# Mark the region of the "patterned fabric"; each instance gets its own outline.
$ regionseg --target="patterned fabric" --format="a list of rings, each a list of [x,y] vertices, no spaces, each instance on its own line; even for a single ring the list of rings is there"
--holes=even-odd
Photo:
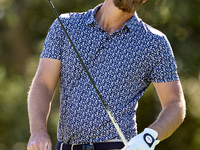
[[[138,17],[136,13],[121,29],[109,35],[103,28],[99,27],[94,18],[94,16],[100,5],[94,9],[84,13],[70,13],[61,15],[61,19],[72,40],[98,88],[108,106],[128,141],[137,134],[136,116],[137,102],[141,97],[151,82],[165,82],[179,80],[176,69],[176,65],[171,47],[164,34],[142,22]],[[49,58],[61,60],[60,108],[60,112],[57,136],[59,141],[71,144],[79,143],[81,144],[93,142],[102,142],[111,139],[121,139],[113,125],[91,83],[59,23],[56,19],[50,28],[46,38],[41,58]]]

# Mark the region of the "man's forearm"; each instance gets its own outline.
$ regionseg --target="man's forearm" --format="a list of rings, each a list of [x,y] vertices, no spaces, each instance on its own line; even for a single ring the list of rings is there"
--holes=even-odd
[[[148,127],[151,128],[158,132],[158,139],[161,141],[169,137],[180,125],[183,121],[185,117],[185,104],[184,99],[182,100],[173,100],[168,103],[163,109],[159,115],[157,119],[153,124]]]
[[[51,102],[53,94],[42,82],[35,80],[34,81],[30,89],[28,96],[28,110],[30,126],[30,131],[31,133],[37,130],[46,130],[47,119],[48,117],[51,105]]]
[[[160,113],[156,121],[142,132],[133,138],[128,142],[128,150],[154,150],[156,145],[160,143],[159,142],[165,139],[171,135],[180,125],[183,121],[185,117],[185,105],[184,98],[181,100],[172,100],[168,102]],[[125,150],[127,148],[125,147],[121,150]]]

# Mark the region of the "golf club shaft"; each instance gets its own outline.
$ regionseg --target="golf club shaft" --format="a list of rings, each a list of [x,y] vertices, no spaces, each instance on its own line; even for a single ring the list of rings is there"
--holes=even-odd
[[[90,80],[98,95],[103,104],[103,105],[105,108],[109,116],[117,131],[119,135],[125,146],[126,147],[128,147],[127,141],[121,130],[119,126],[116,122],[115,119],[111,113],[108,107],[103,99],[103,98],[95,84],[95,83],[92,78],[84,63],[77,50],[68,34],[63,24],[60,19],[58,14],[52,2],[50,1],[52,0],[48,0],[52,9],[53,9],[53,11],[57,18],[60,23],[60,24],[66,35],[73,48],[83,67]]]

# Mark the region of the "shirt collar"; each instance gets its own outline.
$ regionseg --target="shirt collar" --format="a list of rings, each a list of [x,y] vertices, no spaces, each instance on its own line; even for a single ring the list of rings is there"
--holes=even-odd
[[[137,29],[139,28],[137,27],[141,26],[140,23],[142,22],[140,18],[138,16],[136,11],[135,13],[124,25],[122,29],[128,28],[127,29],[132,32],[133,31]],[[94,9],[92,9],[90,14],[86,22],[86,25],[96,24],[98,25],[94,17],[96,13],[101,7],[103,4],[101,4],[97,5]]]
[[[140,18],[138,16],[136,11],[135,14],[131,17],[133,18],[131,18],[126,22],[124,26],[126,26],[131,32],[136,30],[142,25],[140,23],[142,22]]]
[[[86,22],[86,25],[89,25],[95,23],[96,21],[94,17],[96,13],[101,7],[103,4],[101,4],[97,5],[94,9],[92,9],[90,14]]]

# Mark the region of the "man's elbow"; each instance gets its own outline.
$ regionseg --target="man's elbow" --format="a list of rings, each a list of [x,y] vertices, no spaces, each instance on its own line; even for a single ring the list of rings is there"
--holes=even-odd
[[[176,108],[178,112],[179,116],[179,120],[180,124],[183,122],[186,116],[186,103],[184,98],[179,99],[181,100],[175,100],[176,106]]]

